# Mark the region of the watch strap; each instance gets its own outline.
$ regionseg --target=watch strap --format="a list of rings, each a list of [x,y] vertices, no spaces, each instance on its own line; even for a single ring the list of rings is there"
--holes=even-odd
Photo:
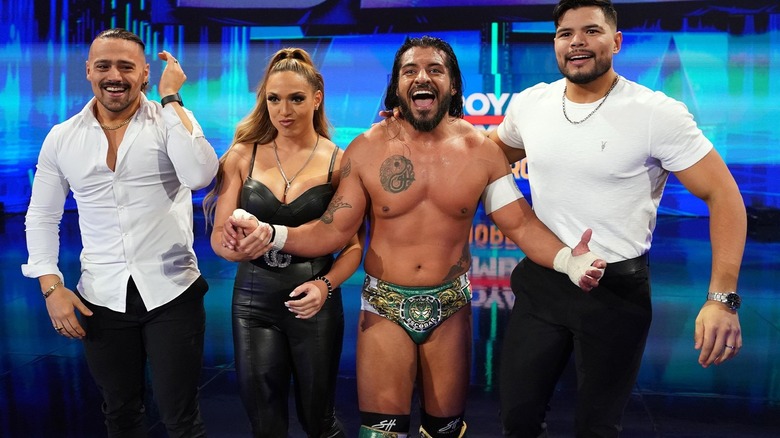
[[[161,100],[161,104],[164,108],[166,104],[173,102],[178,102],[180,106],[183,106],[183,102],[179,93],[175,93],[164,97]]]
[[[726,305],[732,310],[738,310],[741,305],[741,298],[736,292],[730,291],[732,292],[709,292],[707,295],[707,300],[720,302]]]

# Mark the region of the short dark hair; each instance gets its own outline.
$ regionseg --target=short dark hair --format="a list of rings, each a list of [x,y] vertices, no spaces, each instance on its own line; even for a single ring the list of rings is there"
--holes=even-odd
[[[407,38],[400,48],[397,50],[394,61],[391,80],[387,88],[384,101],[385,109],[390,110],[399,106],[399,98],[397,95],[401,66],[401,58],[405,52],[414,47],[433,48],[442,52],[446,57],[447,68],[450,74],[450,79],[455,92],[452,97],[448,114],[453,117],[463,118],[463,81],[457,58],[451,46],[446,42],[440,38],[427,36],[417,38]]]
[[[145,45],[139,36],[125,29],[121,28],[111,28],[113,29],[108,29],[101,32],[95,37],[95,40],[103,38],[106,39],[122,39],[130,41],[135,43],[141,46],[142,49],[145,53]]]
[[[616,28],[617,28],[617,12],[610,0],[561,0],[556,6],[553,11],[553,17],[556,30],[557,29],[561,18],[566,12],[572,9],[577,9],[583,7],[594,6],[601,9],[607,22]]]

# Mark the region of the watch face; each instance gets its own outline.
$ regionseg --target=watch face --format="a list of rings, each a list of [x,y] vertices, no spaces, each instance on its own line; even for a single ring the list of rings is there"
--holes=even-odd
[[[741,298],[738,294],[734,293],[729,293],[726,297],[726,303],[731,309],[735,310],[739,309],[739,308],[741,304]]]

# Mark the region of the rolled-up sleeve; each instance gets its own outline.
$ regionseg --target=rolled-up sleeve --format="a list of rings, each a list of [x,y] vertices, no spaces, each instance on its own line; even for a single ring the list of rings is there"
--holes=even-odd
[[[58,262],[60,242],[59,237],[59,226],[62,218],[64,205],[69,189],[68,183],[56,164],[56,141],[52,131],[45,139],[40,153],[32,187],[32,195],[25,219],[26,238],[28,253],[28,263],[22,265],[22,272],[25,277],[35,278],[48,274],[55,274],[64,280],[63,276],[58,267]]]
[[[205,137],[201,127],[190,110],[184,109],[192,124],[192,134],[187,130],[173,107],[169,106],[162,109],[166,140],[166,148],[170,159],[173,164],[180,182],[191,190],[197,190],[208,186],[215,176],[218,168],[218,158],[214,149]]]

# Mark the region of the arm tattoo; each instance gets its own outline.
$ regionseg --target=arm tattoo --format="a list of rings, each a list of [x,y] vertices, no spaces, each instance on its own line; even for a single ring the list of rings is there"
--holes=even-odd
[[[464,246],[460,257],[456,264],[451,267],[448,273],[443,280],[445,282],[451,281],[457,278],[463,273],[468,270],[469,266],[470,258],[469,243],[468,245],[468,241]]]
[[[392,193],[399,193],[409,188],[414,180],[414,171],[412,162],[404,156],[399,155],[395,155],[386,159],[381,166],[380,171],[380,182],[385,191]]]
[[[344,166],[342,167],[340,171],[340,175],[341,179],[345,179],[350,175],[351,171],[351,159],[348,159]]]
[[[342,201],[343,195],[338,197],[334,197],[329,204],[326,210],[323,214],[319,220],[325,223],[329,224],[333,222],[334,216],[335,211],[342,208],[353,208],[350,204]]]

